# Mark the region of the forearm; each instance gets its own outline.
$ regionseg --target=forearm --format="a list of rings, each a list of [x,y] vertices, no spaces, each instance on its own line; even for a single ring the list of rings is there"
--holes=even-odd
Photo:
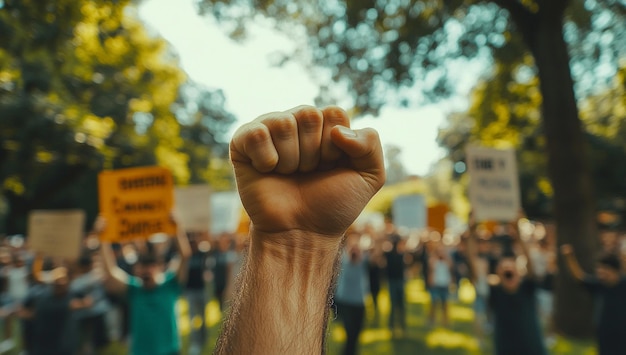
[[[246,264],[238,282],[239,286],[231,307],[232,307],[217,345],[216,354],[236,354],[253,352],[257,354],[322,354],[329,311],[330,287],[336,273],[335,265],[339,254],[340,238],[335,240],[323,236],[308,235],[304,232],[294,232],[281,235],[282,242],[276,243],[265,236],[253,235]],[[320,244],[311,242],[320,238],[327,238],[329,243]]]
[[[100,248],[100,253],[102,261],[103,270],[107,278],[110,278],[112,276],[114,268],[117,266],[110,243],[108,242],[102,242]]]
[[[585,272],[583,271],[574,255],[570,254],[566,255],[564,255],[565,261],[566,264],[572,276],[576,279],[580,281],[582,281],[583,280],[585,276]]]
[[[177,229],[176,240],[176,245],[181,257],[181,261],[185,261],[191,257],[192,252],[186,232],[180,225]]]
[[[120,292],[124,290],[127,280],[128,276],[123,270],[118,267],[114,254],[111,247],[110,243],[106,242],[102,242],[100,251],[104,270],[104,275],[106,279],[106,284],[114,291]]]
[[[533,264],[528,247],[525,242],[521,241],[523,240],[518,239],[518,243],[526,260],[526,267],[527,275],[530,277],[536,277]]]

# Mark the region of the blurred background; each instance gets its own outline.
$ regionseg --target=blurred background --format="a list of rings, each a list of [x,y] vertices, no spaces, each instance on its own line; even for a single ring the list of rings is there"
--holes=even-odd
[[[622,0],[489,0],[290,1],[140,0],[0,0],[0,235],[25,234],[28,212],[38,209],[80,208],[86,211],[89,226],[98,214],[97,176],[101,170],[161,164],[171,170],[178,185],[209,184],[213,191],[233,191],[234,183],[228,158],[228,140],[238,126],[265,112],[288,109],[299,104],[324,105],[337,104],[349,110],[355,128],[370,126],[379,129],[384,144],[388,182],[367,209],[390,216],[393,199],[404,194],[423,193],[429,206],[444,205],[462,222],[469,212],[465,151],[468,145],[516,149],[523,210],[530,219],[556,223],[558,244],[567,242],[586,252],[580,263],[589,269],[600,246],[597,228],[623,232],[626,207],[626,3]],[[556,322],[563,334],[579,338],[590,334],[588,314],[573,320],[567,315],[587,298],[570,298],[555,309]],[[558,283],[556,293],[565,295],[572,286],[567,282]],[[436,334],[418,337],[436,343]],[[464,345],[462,334],[451,343]]]

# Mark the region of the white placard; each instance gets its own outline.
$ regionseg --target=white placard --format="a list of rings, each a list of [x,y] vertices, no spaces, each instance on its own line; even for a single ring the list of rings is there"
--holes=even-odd
[[[393,202],[392,209],[393,221],[394,225],[398,228],[419,229],[423,229],[427,227],[427,209],[424,196],[419,194],[413,194],[409,195],[398,196]]]
[[[237,231],[242,213],[242,204],[238,192],[216,192],[211,195],[211,233],[213,237],[217,237],[221,233],[233,233]]]
[[[81,243],[84,235],[85,219],[85,213],[81,210],[36,210],[29,213],[28,224],[28,245],[31,250],[41,253],[46,256],[56,257],[60,257],[73,260],[78,259],[81,253]]]
[[[175,208],[176,214],[184,228],[188,231],[199,232],[208,231],[210,227],[211,217],[211,193],[209,185],[194,185],[185,187],[177,187],[174,192],[175,196]]]
[[[472,146],[467,148],[466,159],[470,178],[469,195],[475,219],[479,221],[493,221],[508,222],[516,219],[520,208],[520,193],[515,151],[511,149],[503,150]]]

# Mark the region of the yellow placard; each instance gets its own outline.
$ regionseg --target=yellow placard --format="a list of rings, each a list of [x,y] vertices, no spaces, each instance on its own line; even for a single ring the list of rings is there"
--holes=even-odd
[[[146,239],[155,233],[165,233],[173,236],[176,232],[176,227],[171,219],[171,215],[174,204],[174,184],[172,174],[168,169],[160,167],[142,167],[102,172],[99,175],[99,201],[100,213],[106,220],[106,228],[101,236],[102,240],[117,242],[138,239]]]

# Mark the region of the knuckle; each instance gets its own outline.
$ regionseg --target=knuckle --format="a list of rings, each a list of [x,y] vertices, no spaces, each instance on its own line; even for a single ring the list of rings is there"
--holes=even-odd
[[[314,133],[320,131],[323,125],[323,116],[322,112],[318,109],[313,107],[307,107],[296,114],[296,119],[298,123],[298,130],[305,133]]]
[[[337,125],[339,124],[349,126],[350,121],[348,115],[345,110],[339,107],[335,106],[330,106],[323,109],[324,123],[326,124],[333,125]]]
[[[264,122],[269,129],[272,136],[281,139],[288,139],[292,137],[296,134],[298,129],[296,121],[294,117],[290,115],[291,116],[285,117],[279,117],[269,118]]]

